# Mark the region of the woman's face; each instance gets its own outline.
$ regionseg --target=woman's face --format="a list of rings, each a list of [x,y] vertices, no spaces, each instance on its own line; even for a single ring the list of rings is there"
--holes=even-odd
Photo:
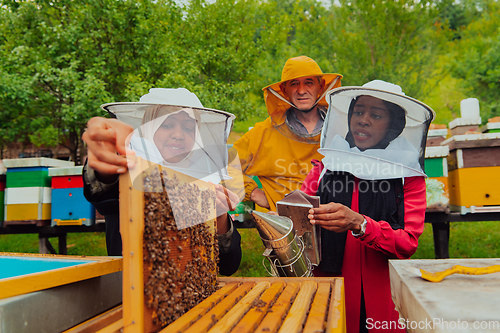
[[[387,134],[391,120],[390,113],[383,100],[369,96],[361,96],[357,101],[354,107],[350,123],[350,129],[354,139],[355,145],[360,149],[367,149],[372,147],[379,143]]]
[[[182,161],[191,151],[194,145],[197,125],[195,119],[191,118],[186,112],[183,111],[167,117],[155,133],[153,138],[155,144],[159,150],[164,160],[170,163],[176,163]]]

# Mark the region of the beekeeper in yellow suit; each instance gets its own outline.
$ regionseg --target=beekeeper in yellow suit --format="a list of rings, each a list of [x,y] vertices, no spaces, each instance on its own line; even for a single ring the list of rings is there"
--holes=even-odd
[[[270,85],[263,88],[265,101],[269,116],[265,121],[257,123],[254,127],[234,143],[233,147],[237,150],[241,163],[241,168],[245,175],[245,200],[251,200],[261,207],[271,210],[276,210],[276,202],[282,199],[287,193],[300,188],[303,181],[312,167],[311,160],[316,159],[321,161],[322,157],[318,152],[320,140],[320,134],[326,113],[327,103],[324,97],[328,91],[340,86],[342,75],[336,74],[324,74],[314,59],[304,56],[287,59],[282,72],[281,81]],[[257,183],[247,176],[257,176],[262,184],[262,189],[258,188]]]

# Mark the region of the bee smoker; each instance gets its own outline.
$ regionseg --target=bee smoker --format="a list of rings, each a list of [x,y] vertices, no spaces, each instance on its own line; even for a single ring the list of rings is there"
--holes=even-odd
[[[304,244],[301,239],[296,233],[291,219],[281,216],[252,211],[251,213],[256,223],[256,227],[263,242],[266,248],[263,255],[270,262],[271,270],[270,275],[284,277],[312,277],[312,265],[304,251]]]

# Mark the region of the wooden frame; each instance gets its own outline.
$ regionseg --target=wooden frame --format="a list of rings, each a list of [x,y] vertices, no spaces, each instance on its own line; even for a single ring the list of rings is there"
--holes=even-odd
[[[144,239],[145,223],[144,211],[146,202],[144,193],[165,191],[165,182],[174,178],[180,187],[186,184],[196,185],[199,189],[213,191],[213,185],[139,158],[135,162],[135,166],[126,173],[120,176],[120,228],[123,246],[123,324],[124,332],[151,332],[160,330],[162,325],[155,322],[155,318],[159,318],[158,314],[147,304],[152,296],[145,296],[145,287],[148,282],[152,266],[143,259],[150,254],[145,249]],[[186,243],[193,240],[182,241],[178,239],[170,245],[169,258],[177,257],[176,261],[183,269],[193,256],[192,252],[182,250]],[[213,239],[215,240],[215,195],[209,204],[210,208],[206,212],[208,222],[202,223],[208,226]],[[144,181],[145,177],[152,177],[153,173],[157,175],[157,184],[151,188],[145,189]],[[215,260],[213,260],[213,289],[215,289],[216,272]],[[211,256],[216,255],[215,245],[210,249],[204,250],[211,252]],[[163,282],[167,285],[168,274]],[[165,173],[168,174],[169,180],[165,180]],[[190,274],[187,270],[183,274]]]
[[[285,333],[308,332],[346,333],[346,325],[344,289],[344,279],[339,277],[297,278],[265,277],[224,277],[218,279],[220,289],[164,329],[159,333],[171,333],[180,332],[191,333],[248,332],[271,333],[280,332]],[[90,332],[92,328],[100,328],[99,333],[110,333],[119,332],[127,327],[119,314],[120,307],[111,312],[92,319],[65,333],[77,333]]]

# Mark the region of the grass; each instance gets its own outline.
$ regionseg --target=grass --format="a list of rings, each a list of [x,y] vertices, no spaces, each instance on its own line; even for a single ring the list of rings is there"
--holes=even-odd
[[[500,227],[499,222],[490,221],[486,222],[472,222],[466,223],[462,222],[452,223],[450,229],[450,237],[449,252],[451,258],[500,258]],[[256,229],[239,229],[242,239],[243,258],[239,269],[233,276],[269,276],[264,268],[262,263],[264,247]],[[71,233],[67,235],[68,255],[102,256],[106,254],[104,233]],[[21,234],[19,235],[0,235],[0,252],[13,252],[38,253],[38,234]],[[432,226],[426,223],[423,233],[419,240],[419,247],[411,259],[434,259],[434,254]],[[50,238],[51,243],[57,250],[58,238]]]
[[[68,255],[104,256],[107,255],[105,243],[105,233],[93,232],[95,233],[71,233],[67,234],[67,249]],[[38,234],[13,234],[11,235],[0,235],[0,252],[39,253],[39,241]],[[50,238],[50,242],[55,249],[58,250],[58,237]]]

